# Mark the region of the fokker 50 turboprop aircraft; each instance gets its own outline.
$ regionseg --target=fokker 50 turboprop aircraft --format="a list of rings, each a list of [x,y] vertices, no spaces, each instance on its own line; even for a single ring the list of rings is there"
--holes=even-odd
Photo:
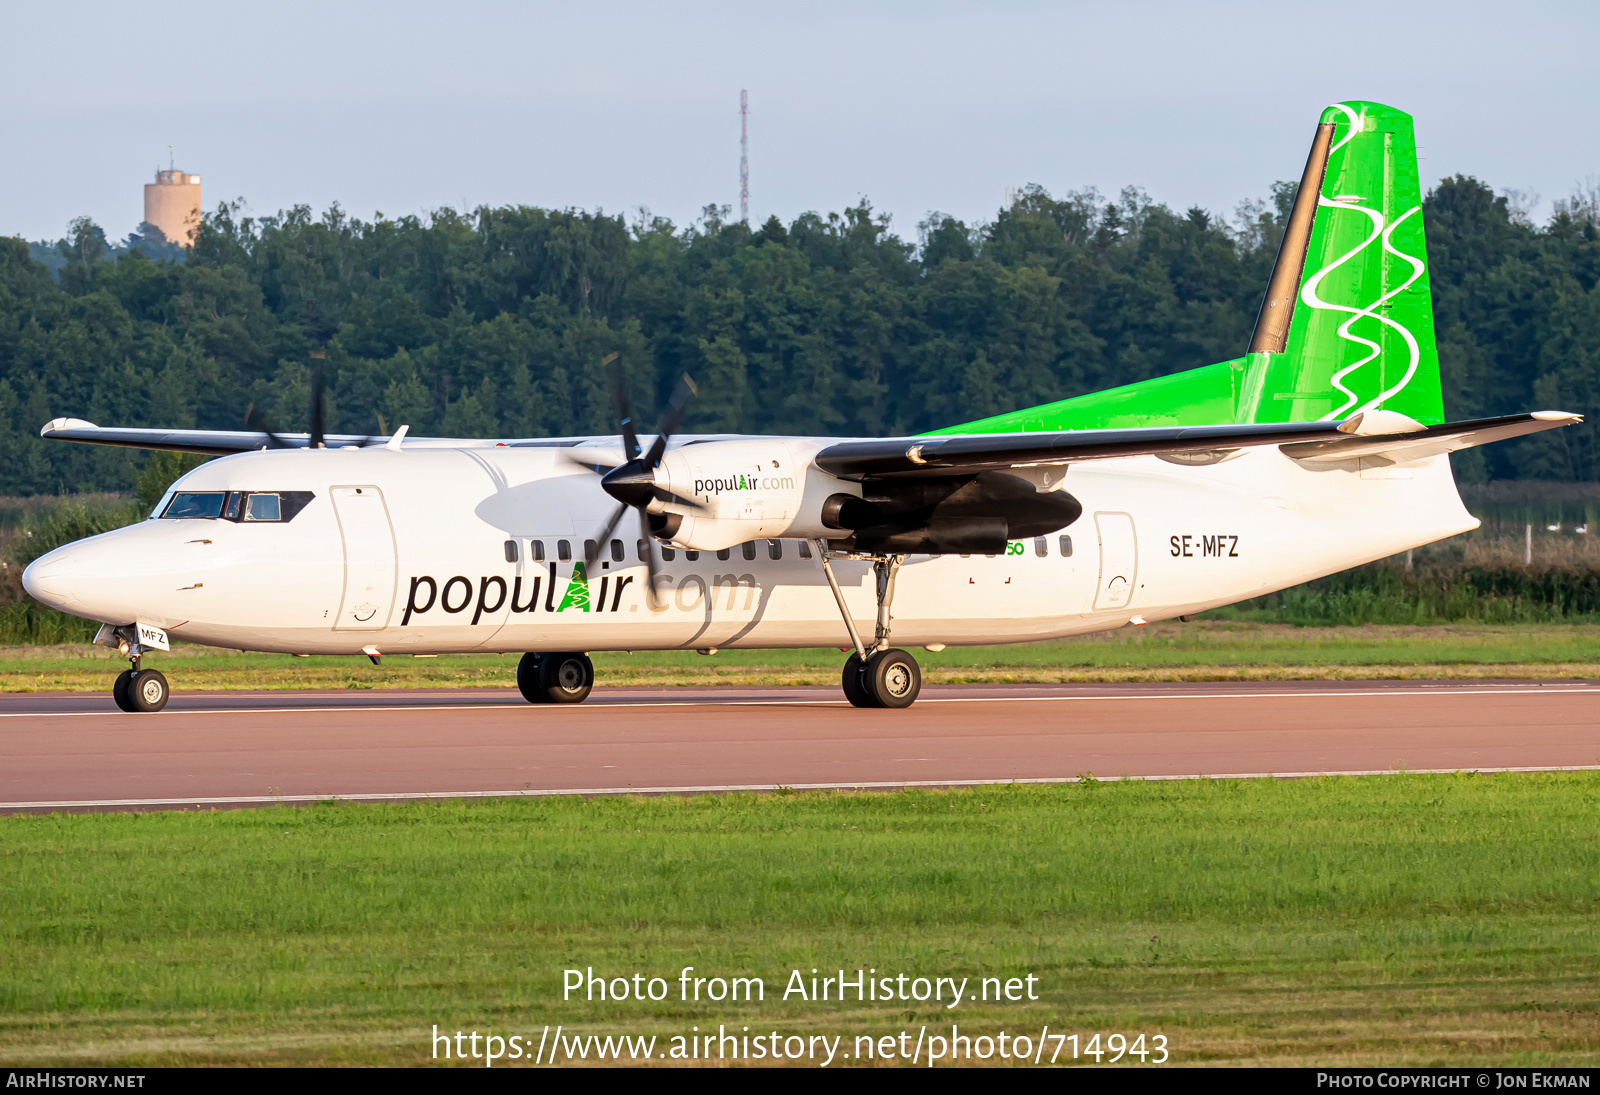
[[[178,479],[146,522],[57,548],[26,569],[24,587],[40,602],[104,623],[97,639],[131,659],[112,691],[123,710],[159,711],[169,696],[165,678],[139,658],[171,637],[198,644],[304,654],[524,653],[517,680],[530,702],[581,702],[594,681],[587,650],[850,646],[842,688],[855,706],[908,707],[920,691],[919,666],[901,645],[1012,643],[1078,634],[1183,616],[1276,590],[1477,527],[1456,493],[1448,452],[1579,421],[1555,410],[1445,424],[1434,336],[1412,118],[1382,104],[1346,101],[1323,112],[1252,337],[1243,358],[913,437],[670,436],[687,394],[681,387],[659,433],[643,447],[617,384],[621,436],[520,440],[323,437],[318,386],[311,435],[102,428],[78,419],[55,419],[41,431],[48,438],[223,456]]]

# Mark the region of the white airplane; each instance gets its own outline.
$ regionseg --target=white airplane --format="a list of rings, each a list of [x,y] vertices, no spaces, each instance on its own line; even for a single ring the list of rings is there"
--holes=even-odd
[[[221,456],[178,479],[145,522],[60,547],[27,567],[23,585],[40,602],[104,624],[96,639],[129,657],[112,690],[122,710],[160,711],[170,694],[165,677],[139,660],[170,641],[299,654],[396,655],[521,651],[518,683],[529,702],[581,702],[594,682],[589,650],[853,647],[843,669],[843,692],[855,706],[905,708],[918,696],[920,668],[904,647],[1028,642],[1183,617],[1306,581],[1477,527],[1455,489],[1448,452],[1580,420],[1554,411],[1444,424],[1428,287],[1411,117],[1379,103],[1347,102],[1324,111],[1248,351],[1243,358],[921,436],[869,440],[788,436],[671,436],[688,391],[681,385],[660,432],[643,447],[619,391],[620,436],[549,439],[430,439],[323,436],[319,380],[310,435],[102,428],[78,419],[53,419],[43,437]],[[637,512],[638,532],[617,533],[628,507]]]

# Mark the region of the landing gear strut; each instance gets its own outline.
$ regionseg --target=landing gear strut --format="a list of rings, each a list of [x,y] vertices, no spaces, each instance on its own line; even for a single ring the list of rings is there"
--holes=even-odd
[[[901,708],[911,707],[920,691],[920,670],[915,659],[906,651],[890,647],[891,609],[897,575],[904,559],[903,555],[867,556],[831,552],[825,540],[817,540],[817,547],[822,566],[855,650],[846,661],[842,676],[843,691],[851,704],[857,707]],[[865,559],[873,563],[876,585],[877,612],[873,643],[869,646],[864,643],[852,619],[831,565],[833,557]]]
[[[517,674],[518,687],[525,699],[532,703],[579,703],[586,699],[593,687],[594,671],[591,660],[584,653],[525,653],[519,664]]]

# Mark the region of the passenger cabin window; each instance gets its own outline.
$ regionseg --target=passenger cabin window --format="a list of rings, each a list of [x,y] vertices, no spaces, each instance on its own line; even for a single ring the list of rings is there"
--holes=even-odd
[[[1062,557],[1072,557],[1072,541],[1070,535],[1061,535],[1059,539],[1060,553]]]
[[[636,544],[636,553],[639,561],[648,561],[649,557],[649,546],[646,539],[640,537]]]
[[[812,559],[812,554],[811,547],[809,541],[801,540],[798,548],[800,557],[804,559]]]
[[[557,546],[558,559],[563,562],[571,560],[572,556],[570,541],[564,539],[558,541]]]
[[[621,539],[613,539],[610,546],[611,558],[613,562],[622,562],[625,558],[625,549]]]
[[[662,558],[666,561],[673,561],[676,556],[676,549],[668,547],[662,547]]]
[[[782,542],[777,539],[770,539],[767,541],[769,558],[775,561],[782,559]]]
[[[159,516],[164,519],[218,519],[250,523],[282,523],[293,519],[315,496],[311,491],[284,491],[262,492],[255,491],[209,492],[176,492]]]
[[[725,561],[731,558],[731,549],[726,548],[720,549],[716,552],[717,559]]]
[[[750,561],[756,559],[756,545],[754,541],[749,541],[742,544],[742,555],[745,560]]]
[[[686,550],[685,556],[688,561],[698,561],[700,554],[700,552],[696,550]]]
[[[1046,557],[1048,554],[1048,543],[1047,538],[1043,536],[1035,537],[1034,544],[1035,552],[1038,557]]]
[[[585,560],[598,559],[599,555],[599,547],[595,540],[585,540],[584,545],[584,556]]]
[[[530,556],[533,561],[541,562],[545,560],[545,549],[542,540],[532,540],[530,543]]]
[[[505,561],[509,563],[515,563],[518,558],[518,546],[516,540],[508,540],[504,542],[504,553]]]

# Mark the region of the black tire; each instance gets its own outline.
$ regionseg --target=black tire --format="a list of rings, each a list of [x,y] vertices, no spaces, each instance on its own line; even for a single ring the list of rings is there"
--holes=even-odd
[[[542,655],[530,652],[524,654],[519,663],[517,671],[517,685],[525,700],[531,703],[549,703],[549,696],[541,690],[539,682],[539,666]]]
[[[157,712],[165,707],[170,697],[170,690],[166,678],[158,670],[146,669],[132,675],[127,687],[127,693],[134,710],[141,712]]]
[[[114,681],[112,693],[115,704],[121,710],[125,712],[133,712],[137,710],[133,705],[128,685],[134,673],[130,668],[121,672]]]
[[[907,708],[914,703],[920,691],[920,669],[915,659],[904,650],[890,649],[871,655],[863,675],[863,685],[876,702],[876,706],[893,709]]]
[[[852,653],[847,660],[842,671],[842,685],[845,696],[853,707],[866,708],[879,706],[864,685],[862,662],[858,654]]]
[[[591,660],[584,653],[547,653],[542,656],[539,663],[538,677],[540,690],[546,697],[546,702],[561,703],[579,703],[586,699],[592,689],[594,681],[594,672]]]

